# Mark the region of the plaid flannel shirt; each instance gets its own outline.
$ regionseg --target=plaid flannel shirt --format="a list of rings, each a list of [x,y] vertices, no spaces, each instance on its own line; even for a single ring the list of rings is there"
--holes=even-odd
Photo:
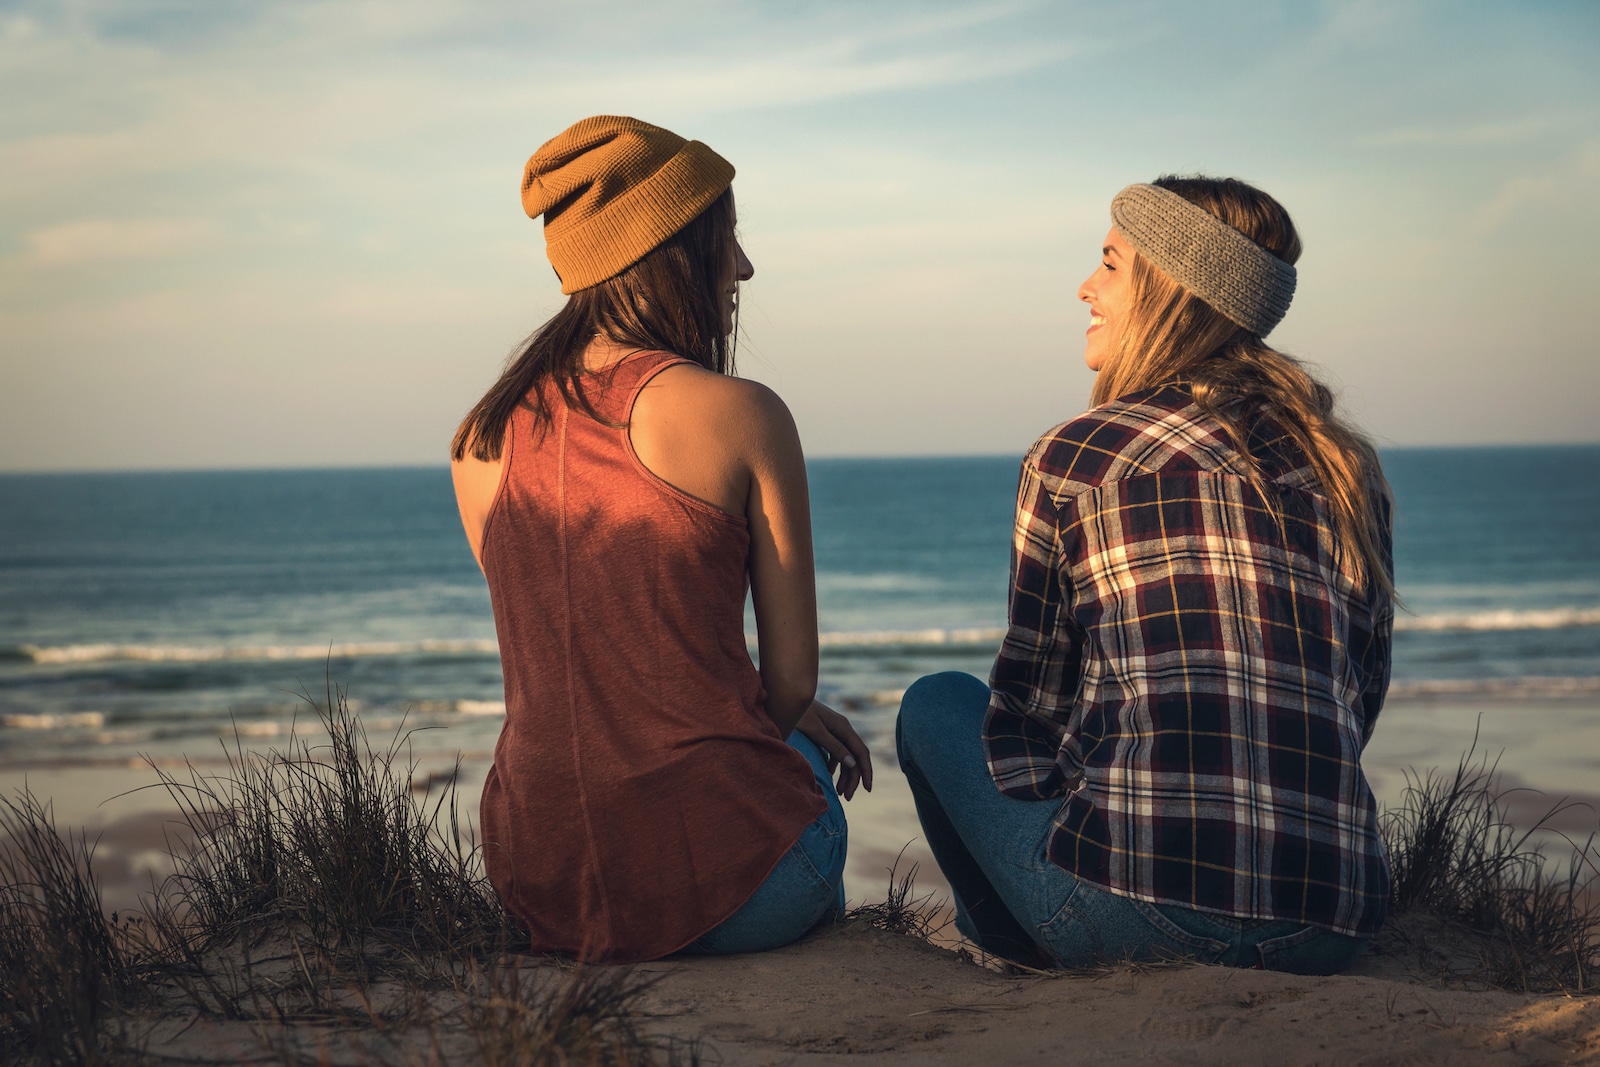
[[[1356,936],[1375,934],[1383,919],[1390,878],[1375,803],[1359,764],[1388,685],[1393,608],[1389,597],[1357,591],[1314,475],[1290,440],[1268,423],[1248,445],[1271,499],[1264,499],[1225,432],[1178,383],[1102,405],[1039,439],[1022,465],[1014,536],[1008,632],[993,670],[984,737],[990,771],[1001,793],[1023,799],[1061,799],[1047,853],[1058,866],[1120,895],[1242,918],[1296,920]],[[1379,495],[1388,556],[1389,501]]]

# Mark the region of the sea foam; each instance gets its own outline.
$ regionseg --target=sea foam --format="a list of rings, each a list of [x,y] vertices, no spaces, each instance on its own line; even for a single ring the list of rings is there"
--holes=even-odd
[[[498,646],[494,640],[435,640],[339,643],[316,645],[242,645],[232,646],[88,644],[42,647],[29,644],[18,645],[18,652],[37,664],[71,664],[115,661],[191,663],[236,660],[256,660],[261,661],[339,659],[428,655],[497,654]]]
[[[1438,613],[1410,616],[1397,616],[1394,627],[1398,631],[1419,631],[1423,632],[1549,630],[1595,626],[1600,625],[1600,608],[1563,608],[1512,610],[1492,610],[1458,613]]]
[[[20,713],[0,715],[0,726],[16,729],[45,730],[68,728],[99,728],[104,726],[106,717],[103,712],[92,711],[86,712],[51,713]]]
[[[381,641],[294,645],[283,644],[209,645],[80,644],[56,646],[20,645],[14,647],[18,657],[38,664],[63,665],[118,661],[192,663],[223,661],[280,661],[452,655],[498,655],[497,642],[487,639],[431,639],[412,641]],[[1473,612],[1445,612],[1396,616],[1395,629],[1400,632],[1475,632],[1565,629],[1600,626],[1600,608],[1562,607],[1524,610],[1502,609]],[[825,631],[818,636],[822,648],[836,650],[934,646],[975,647],[998,644],[1005,637],[1005,627],[961,627],[906,630]],[[489,714],[494,712],[459,709],[466,714]],[[753,647],[755,635],[746,635]]]

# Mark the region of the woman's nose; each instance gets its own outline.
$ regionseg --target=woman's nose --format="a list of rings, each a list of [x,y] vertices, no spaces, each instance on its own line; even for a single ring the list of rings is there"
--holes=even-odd
[[[736,276],[739,281],[748,281],[753,277],[754,267],[741,246],[736,244]]]

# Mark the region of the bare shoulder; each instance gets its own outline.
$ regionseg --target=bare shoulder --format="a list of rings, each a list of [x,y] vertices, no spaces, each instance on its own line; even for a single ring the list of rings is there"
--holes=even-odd
[[[692,364],[679,364],[661,371],[640,395],[634,417],[648,419],[653,415],[693,415],[696,424],[726,440],[755,444],[773,439],[786,440],[795,434],[793,418],[787,406],[777,393],[761,383],[717,373]]]
[[[746,515],[753,488],[777,477],[792,483],[803,477],[803,459],[794,422],[782,400],[765,385],[711,372],[694,365],[678,364],[660,372],[637,397],[628,431],[636,456],[648,470],[687,493],[734,515]]]
[[[655,377],[646,390],[659,385],[663,390],[680,393],[684,398],[696,400],[710,407],[744,411],[748,414],[772,416],[788,416],[788,409],[776,392],[761,383],[711,371],[694,364],[684,363],[666,368]]]

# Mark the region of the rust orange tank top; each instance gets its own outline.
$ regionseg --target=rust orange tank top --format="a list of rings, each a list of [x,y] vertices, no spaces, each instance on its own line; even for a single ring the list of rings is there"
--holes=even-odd
[[[544,386],[554,419],[540,434],[528,409],[517,409],[507,436],[501,486],[486,524],[481,553],[491,595],[504,675],[507,715],[483,793],[481,815],[486,871],[504,903],[530,930],[534,950],[565,952],[586,960],[645,960],[676,952],[727,918],[748,899],[825,804],[806,760],[786,744],[764,711],[764,693],[743,636],[749,539],[748,522],[678,490],[642,466],[625,427],[640,389],[661,370],[685,359],[647,351],[589,376],[584,385],[603,423],[567,406],[554,386]]]

